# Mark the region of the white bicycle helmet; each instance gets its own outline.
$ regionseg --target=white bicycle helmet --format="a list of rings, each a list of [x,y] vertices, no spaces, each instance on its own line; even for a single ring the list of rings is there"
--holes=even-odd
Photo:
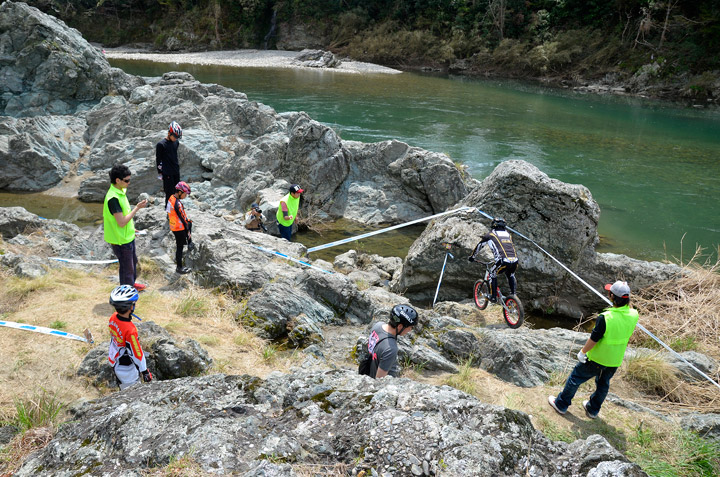
[[[139,297],[139,293],[133,286],[127,285],[120,285],[111,292],[109,302],[118,312],[124,312],[133,308]]]

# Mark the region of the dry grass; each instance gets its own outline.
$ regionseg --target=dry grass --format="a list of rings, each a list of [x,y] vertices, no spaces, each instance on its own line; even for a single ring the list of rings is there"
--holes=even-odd
[[[676,374],[673,367],[668,363],[657,356],[649,355],[642,355],[626,359],[623,367],[624,377],[632,381],[637,385],[639,390],[645,393],[658,396],[662,399],[666,399],[672,402],[686,402],[688,397],[683,383]]]
[[[712,264],[696,265],[692,262],[684,268],[684,275],[677,279],[657,283],[642,290],[633,298],[633,304],[640,311],[642,323],[648,329],[665,342],[687,341],[697,343],[698,350],[716,358],[720,358],[720,260]],[[644,334],[636,333],[630,344],[648,344]]]
[[[153,321],[169,330],[180,341],[190,338],[203,342],[216,365],[212,372],[223,372],[229,374],[249,374],[263,377],[274,369],[284,369],[295,364],[299,358],[295,352],[278,350],[268,360],[267,343],[237,323],[234,315],[240,304],[224,294],[191,287],[181,293],[179,297],[172,293],[163,293],[158,290],[167,284],[161,276],[145,277],[150,285],[148,291],[142,293],[135,312],[145,321]],[[116,273],[109,267],[95,272],[85,272],[68,268],[53,270],[46,276],[33,280],[15,278],[8,273],[0,273],[0,289],[18,291],[0,294],[0,312],[5,320],[49,327],[63,321],[65,331],[79,335],[88,327],[98,344],[109,340],[107,321],[113,311],[108,302],[109,293],[116,285]],[[9,416],[15,413],[15,399],[34,395],[40,384],[65,404],[81,398],[96,398],[111,390],[99,390],[74,374],[90,348],[88,344],[10,328],[3,328],[0,332],[0,359],[4,364],[0,369],[0,416]],[[178,306],[184,301],[186,306]]]
[[[683,268],[682,276],[672,280],[657,283],[639,291],[633,299],[633,304],[639,311],[641,324],[677,352],[694,350],[705,354],[720,362],[720,260],[698,266],[696,262],[703,250],[697,249],[695,254]],[[675,385],[669,380],[664,379],[655,392],[661,395],[663,401],[669,401],[686,408],[704,412],[720,412],[720,398],[717,387],[706,381],[694,384],[682,383]],[[637,329],[630,341],[631,345],[663,350],[658,343]],[[645,373],[667,376],[666,371],[645,369],[637,372],[639,376]],[[711,378],[720,383],[720,369]],[[645,362],[640,368],[650,368],[649,363]],[[645,378],[633,376],[641,381]]]
[[[0,453],[0,475],[5,476],[13,475],[31,453],[46,446],[52,439],[55,433],[55,429],[51,427],[45,427],[41,428],[34,428],[21,434],[16,435],[7,445],[3,447]]]

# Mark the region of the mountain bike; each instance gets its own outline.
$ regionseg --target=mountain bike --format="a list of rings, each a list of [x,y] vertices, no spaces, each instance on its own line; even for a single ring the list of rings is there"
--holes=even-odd
[[[524,313],[522,304],[516,295],[510,295],[505,297],[498,286],[497,292],[498,294],[498,302],[503,306],[503,316],[508,326],[514,329],[522,326],[524,319]],[[490,272],[495,262],[485,262],[486,271],[483,279],[476,281],[473,288],[473,295],[476,305],[480,310],[484,310],[490,302],[492,289],[490,278]]]

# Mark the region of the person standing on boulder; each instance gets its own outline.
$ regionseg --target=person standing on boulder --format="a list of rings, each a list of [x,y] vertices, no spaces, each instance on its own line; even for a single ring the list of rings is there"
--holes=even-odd
[[[147,206],[147,200],[142,200],[131,210],[126,194],[126,190],[131,180],[131,172],[127,166],[122,164],[117,164],[111,168],[109,173],[111,184],[104,200],[103,210],[104,238],[111,246],[114,254],[118,260],[119,270],[119,284],[124,285],[130,285],[141,291],[145,289],[146,285],[135,282],[137,275],[137,265],[138,261],[135,246],[135,236],[134,217],[138,211]]]
[[[557,397],[549,395],[548,400],[551,407],[561,415],[566,413],[580,385],[590,379],[595,377],[596,389],[589,399],[582,403],[586,416],[592,419],[597,418],[601,407],[608,393],[610,380],[622,363],[629,340],[639,319],[638,312],[630,307],[630,288],[625,281],[618,281],[604,286],[613,305],[597,317],[594,329],[583,347],[577,354],[578,362],[566,382],[564,389]]]
[[[297,215],[299,205],[300,195],[305,191],[297,184],[293,184],[289,189],[288,194],[281,199],[277,210],[276,217],[278,222],[278,226],[281,237],[291,242],[292,234],[292,227]]]
[[[172,121],[169,126],[167,137],[158,142],[156,146],[156,166],[158,174],[158,178],[163,180],[163,187],[165,194],[165,202],[166,206],[169,199],[175,192],[175,186],[180,180],[180,173],[178,155],[179,140],[182,138],[182,129],[176,121]]]
[[[483,236],[468,259],[471,263],[476,261],[476,256],[487,242],[494,256],[495,263],[490,271],[490,275],[492,291],[491,302],[496,304],[497,300],[497,276],[500,272],[504,273],[507,277],[510,289],[510,295],[515,295],[516,291],[516,280],[514,275],[518,265],[518,259],[512,239],[511,235],[506,231],[506,223],[504,219],[496,216],[492,221],[491,226],[491,231]]]
[[[170,228],[176,239],[176,273],[183,274],[191,272],[191,269],[183,266],[183,247],[187,243],[189,251],[192,251],[194,247],[191,234],[192,230],[192,221],[188,219],[183,205],[181,200],[186,198],[191,192],[190,186],[181,180],[175,187],[176,191],[169,199],[166,206]]]
[[[113,368],[119,386],[121,390],[138,383],[141,375],[145,382],[151,382],[153,377],[147,366],[146,359],[139,338],[137,329],[132,320],[134,309],[139,297],[137,290],[133,287],[128,285],[121,285],[111,292],[109,302],[116,310],[109,320],[109,326],[111,337],[108,359]]]
[[[396,377],[398,373],[397,364],[398,346],[396,337],[408,334],[418,322],[418,315],[415,309],[408,305],[396,305],[392,309],[387,323],[378,322],[372,327],[368,340],[368,352],[371,356],[370,377],[375,378],[382,378],[388,375]]]

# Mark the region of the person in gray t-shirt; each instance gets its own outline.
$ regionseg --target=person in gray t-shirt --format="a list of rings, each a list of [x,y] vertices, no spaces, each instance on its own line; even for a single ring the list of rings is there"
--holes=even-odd
[[[407,305],[397,305],[392,308],[389,321],[385,323],[379,322],[375,324],[371,330],[368,341],[368,351],[372,357],[371,363],[370,376],[374,378],[381,378],[389,374],[393,376],[397,376],[397,356],[398,352],[397,337],[409,333],[417,323],[418,317],[417,311]]]

